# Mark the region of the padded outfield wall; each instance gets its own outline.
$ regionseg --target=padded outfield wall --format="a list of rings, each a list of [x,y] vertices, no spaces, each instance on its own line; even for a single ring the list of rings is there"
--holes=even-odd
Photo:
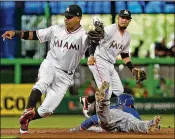
[[[20,115],[25,108],[27,104],[27,100],[33,85],[34,85],[34,81],[37,75],[39,65],[42,60],[24,59],[13,59],[15,60],[1,59],[1,66],[2,67],[1,74],[1,115]],[[139,111],[140,113],[145,114],[153,113],[157,114],[172,113],[174,112],[174,97],[169,97],[165,98],[161,97],[157,98],[154,97],[154,92],[156,81],[154,78],[155,64],[159,64],[160,68],[160,75],[165,77],[167,81],[169,81],[171,88],[174,84],[174,59],[170,58],[148,59],[136,59],[132,58],[133,62],[137,67],[144,67],[148,75],[148,79],[142,83],[147,86],[150,94],[148,98],[135,98],[136,104],[135,102],[135,106]],[[81,114],[81,106],[79,102],[79,96],[83,95],[83,92],[86,87],[86,80],[91,80],[92,76],[89,70],[86,65],[87,59],[83,59],[81,62],[81,66],[79,67],[77,72],[79,72],[81,76],[80,77],[81,85],[77,87],[79,93],[75,96],[71,96],[69,90],[66,94],[65,97],[59,106],[55,111],[55,114]],[[132,76],[129,70],[125,67],[121,70],[117,69],[122,79],[129,81],[134,86],[135,81]],[[123,64],[122,61],[117,61],[116,68],[120,67]],[[25,78],[33,79],[27,82],[29,83],[23,82]],[[9,78],[14,79],[9,82],[6,82]],[[11,67],[11,70],[5,70],[9,68],[7,67]],[[116,104],[112,100],[112,105]],[[34,70],[36,75],[32,74]],[[33,66],[37,66],[34,69]],[[43,101],[44,95],[42,99]]]

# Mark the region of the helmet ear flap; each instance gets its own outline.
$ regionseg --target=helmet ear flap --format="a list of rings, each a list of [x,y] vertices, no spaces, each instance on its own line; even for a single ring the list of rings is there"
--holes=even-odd
[[[131,95],[124,93],[122,94],[118,97],[117,105],[123,105],[128,106],[133,105],[134,107],[134,99]]]
[[[126,104],[126,106],[133,105],[134,105],[134,99],[130,98],[129,98],[127,99],[126,100],[125,106]]]

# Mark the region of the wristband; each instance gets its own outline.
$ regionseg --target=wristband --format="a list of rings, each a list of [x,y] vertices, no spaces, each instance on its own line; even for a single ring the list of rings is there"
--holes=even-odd
[[[14,33],[15,31],[15,36],[20,37],[21,37],[22,33],[23,32],[19,31],[15,30]]]
[[[132,69],[135,68],[132,64],[130,60],[129,62],[126,63],[126,65],[130,70],[132,73]]]

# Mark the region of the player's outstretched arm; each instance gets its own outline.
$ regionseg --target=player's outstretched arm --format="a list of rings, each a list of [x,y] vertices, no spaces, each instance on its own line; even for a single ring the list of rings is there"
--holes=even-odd
[[[4,41],[6,39],[10,39],[10,40],[14,38],[12,37],[20,37],[21,39],[28,40],[38,40],[38,38],[36,34],[36,31],[24,31],[10,30],[12,31],[6,31],[2,36]]]
[[[81,125],[81,128],[84,129],[84,130],[89,128],[94,125],[98,125],[98,119],[97,115],[94,115],[84,121]]]
[[[135,67],[132,65],[130,55],[129,57],[129,53],[122,53],[120,54],[123,61],[128,68],[132,71]]]
[[[85,122],[82,122],[80,126],[70,129],[70,132],[76,132],[74,131],[78,132],[77,131],[87,130],[93,126],[96,125],[98,125],[98,119],[97,115],[94,115],[92,116],[84,121]],[[91,130],[93,130],[92,128]]]

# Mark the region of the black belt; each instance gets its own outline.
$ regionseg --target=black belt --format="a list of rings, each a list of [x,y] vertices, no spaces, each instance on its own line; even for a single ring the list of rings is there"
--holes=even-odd
[[[73,71],[69,71],[61,70],[64,72],[70,75],[74,74],[73,73]]]

